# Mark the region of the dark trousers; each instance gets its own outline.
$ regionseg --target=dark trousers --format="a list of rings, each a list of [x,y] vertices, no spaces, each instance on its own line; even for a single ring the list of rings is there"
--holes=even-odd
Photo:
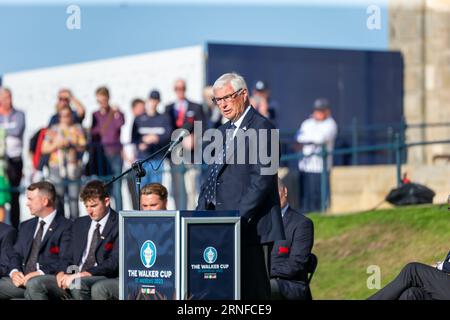
[[[91,288],[91,296],[92,300],[119,300],[119,278],[109,278],[107,279],[101,280],[94,283],[94,284]]]
[[[22,299],[24,298],[25,288],[21,287],[16,287],[13,283],[10,277],[7,276],[3,276],[5,277],[0,278],[0,300],[18,299]]]
[[[321,209],[321,173],[312,173],[300,171],[299,178],[299,183],[300,187],[299,194],[299,198],[300,212],[303,213],[319,212]],[[329,176],[327,173],[326,184],[326,202],[325,207],[327,208],[329,205],[329,196],[330,192],[329,183]]]
[[[262,245],[242,245],[241,260],[241,299],[246,300],[266,300],[270,299],[270,284],[266,267],[266,261]]]
[[[27,290],[25,293],[25,297],[30,300],[47,300],[54,299],[61,300],[59,299],[87,300],[91,300],[91,289],[96,282],[108,279],[103,276],[91,276],[80,278],[79,284],[79,288],[67,289],[65,290],[58,287],[56,280],[56,276],[52,275],[43,275],[31,279],[27,285]]]
[[[22,177],[23,163],[21,158],[8,158],[7,163],[7,168],[6,173],[9,181],[12,188],[19,188]],[[19,205],[20,190],[14,190],[11,194],[11,202],[10,219],[11,225],[17,229],[19,225],[20,221],[20,203]]]
[[[410,263],[405,266],[397,277],[387,285],[369,298],[369,300],[428,300],[432,299],[445,300],[450,300],[450,275],[433,267],[419,263]]]

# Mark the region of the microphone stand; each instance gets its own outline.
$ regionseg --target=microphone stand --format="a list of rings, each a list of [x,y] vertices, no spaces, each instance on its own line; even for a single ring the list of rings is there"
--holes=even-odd
[[[168,150],[172,144],[172,142],[154,152],[146,158],[142,160],[135,161],[130,168],[123,172],[117,177],[113,176],[112,179],[105,184],[107,187],[113,183],[129,173],[129,172],[134,171],[136,176],[136,182],[138,189],[138,210],[140,210],[140,196],[141,178],[145,176],[146,172],[142,165],[143,164],[151,159],[160,153],[167,149],[158,166],[155,170],[158,170],[168,153]]]

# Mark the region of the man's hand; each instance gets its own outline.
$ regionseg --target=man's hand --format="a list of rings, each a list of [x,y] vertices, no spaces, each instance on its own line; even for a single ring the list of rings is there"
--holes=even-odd
[[[59,272],[56,276],[56,278],[57,284],[59,288],[62,288],[62,284],[65,279],[66,274],[63,273],[65,272]]]
[[[15,286],[18,287],[22,286],[24,285],[24,281],[25,277],[23,273],[19,271],[15,271],[11,276],[12,281]]]
[[[43,275],[38,271],[33,271],[35,272],[28,273],[24,278],[23,282],[23,286],[26,286],[28,281],[33,278],[37,276]]]
[[[57,278],[57,282],[59,287],[63,289],[70,289],[71,284],[78,278],[86,277],[92,275],[88,272],[84,271],[83,272],[72,274],[61,274],[63,275],[58,274],[56,278]]]
[[[64,275],[64,277],[61,281],[61,288],[64,289],[69,289],[72,282],[80,275],[77,273],[73,274],[68,274]]]

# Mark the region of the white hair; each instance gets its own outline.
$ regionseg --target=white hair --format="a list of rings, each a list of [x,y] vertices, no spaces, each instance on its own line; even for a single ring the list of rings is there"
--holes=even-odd
[[[226,85],[229,84],[232,86],[235,91],[237,91],[241,89],[245,89],[248,91],[246,82],[242,76],[238,74],[233,72],[234,73],[226,73],[221,76],[214,82],[213,89],[214,90],[222,88]]]

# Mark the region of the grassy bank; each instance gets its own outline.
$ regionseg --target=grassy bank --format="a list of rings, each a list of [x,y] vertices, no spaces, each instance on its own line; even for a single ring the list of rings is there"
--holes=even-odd
[[[365,299],[376,291],[367,289],[367,279],[371,274],[367,274],[367,266],[376,265],[381,268],[381,285],[383,286],[394,278],[406,263],[416,261],[431,264],[443,260],[450,249],[450,214],[446,205],[434,206],[416,206],[374,211],[342,216],[332,216],[310,215],[314,223],[315,229],[315,242],[313,250],[319,258],[319,263],[311,285],[314,299]]]

